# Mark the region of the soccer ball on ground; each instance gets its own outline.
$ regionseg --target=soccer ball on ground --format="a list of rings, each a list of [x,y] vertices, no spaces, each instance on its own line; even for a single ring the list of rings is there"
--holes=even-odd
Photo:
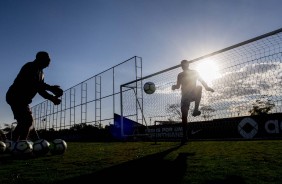
[[[67,143],[62,139],[54,139],[54,140],[50,142],[50,153],[54,155],[64,154],[67,148]]]
[[[155,92],[156,88],[155,84],[152,82],[146,82],[143,87],[145,93],[149,94],[153,94]]]
[[[13,141],[11,140],[6,139],[5,141],[4,141],[6,146],[6,150],[4,151],[8,152],[11,152],[13,143]]]
[[[4,153],[6,150],[6,144],[2,141],[0,141],[0,153]]]
[[[39,156],[46,155],[50,150],[50,144],[47,140],[43,139],[39,139],[33,142],[33,151],[34,155]]]
[[[12,155],[17,156],[31,156],[33,152],[33,147],[30,141],[24,140],[20,140],[16,142],[11,143],[13,144],[12,145],[11,151]]]

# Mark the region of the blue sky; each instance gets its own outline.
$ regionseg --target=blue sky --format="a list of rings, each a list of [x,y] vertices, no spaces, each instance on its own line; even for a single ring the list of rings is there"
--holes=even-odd
[[[60,84],[63,89],[67,89],[96,74],[101,72],[134,56],[143,57],[143,75],[147,75],[179,64],[182,59],[193,59],[277,29],[282,28],[282,0],[276,0],[79,0],[51,0],[47,1],[39,0],[1,0],[0,5],[0,56],[1,60],[0,85],[0,124],[14,122],[10,107],[5,100],[5,94],[23,64],[34,59],[36,52],[40,50],[48,51],[52,60],[50,67],[45,70],[45,81],[50,84]],[[37,104],[45,99],[37,96],[32,103]]]

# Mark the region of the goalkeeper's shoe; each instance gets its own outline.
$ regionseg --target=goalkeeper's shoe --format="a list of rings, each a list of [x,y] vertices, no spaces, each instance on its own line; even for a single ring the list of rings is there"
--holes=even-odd
[[[186,145],[188,140],[186,139],[188,138],[182,138],[180,144],[181,145]]]
[[[191,114],[194,116],[197,116],[201,115],[201,111],[197,110],[193,110],[195,111]]]
[[[187,133],[183,132],[183,137],[181,139],[180,145],[186,145],[187,141],[188,143],[188,138]]]

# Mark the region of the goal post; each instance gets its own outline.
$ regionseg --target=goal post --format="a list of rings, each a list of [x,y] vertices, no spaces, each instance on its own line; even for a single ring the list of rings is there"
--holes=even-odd
[[[273,114],[282,112],[282,79],[281,75],[282,71],[282,29],[276,30],[248,40],[198,58],[191,60],[190,68],[198,71],[215,91],[214,93],[210,93],[203,88],[202,97],[200,105],[201,115],[196,117],[191,116],[195,103],[191,103],[188,118],[188,122],[209,122],[221,119],[250,116],[259,113]],[[180,106],[181,94],[180,90],[171,90],[172,85],[176,84],[177,75],[182,71],[179,60],[177,65],[154,73],[133,81],[122,84],[120,88],[121,92],[121,116],[131,119],[143,125],[146,121],[146,126],[153,126],[155,121],[162,121],[181,122],[181,116]],[[156,87],[156,91],[152,94],[146,94],[142,89],[136,87],[147,82],[153,82]],[[204,76],[203,75],[212,73],[212,67],[208,67],[205,73],[201,71],[205,66],[217,66],[216,74]],[[139,102],[143,106],[138,106]]]

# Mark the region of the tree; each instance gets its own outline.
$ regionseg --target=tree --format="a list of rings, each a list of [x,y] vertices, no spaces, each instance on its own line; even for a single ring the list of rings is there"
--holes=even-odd
[[[166,110],[170,117],[167,119],[172,122],[176,120],[181,120],[181,116],[182,117],[180,104],[168,104]]]
[[[169,124],[171,124],[175,121],[183,119],[182,118],[182,116],[180,104],[169,104],[166,109],[166,110],[170,117],[168,119],[171,123]],[[206,120],[210,119],[213,115],[211,113],[215,112],[215,109],[213,108],[209,105],[203,105],[201,108],[201,109],[203,112],[203,118]]]
[[[273,101],[269,99],[264,95],[261,99],[256,100],[252,105],[253,106],[252,109],[249,110],[249,113],[252,115],[250,116],[259,115],[265,115],[269,113],[275,106],[274,102]]]

